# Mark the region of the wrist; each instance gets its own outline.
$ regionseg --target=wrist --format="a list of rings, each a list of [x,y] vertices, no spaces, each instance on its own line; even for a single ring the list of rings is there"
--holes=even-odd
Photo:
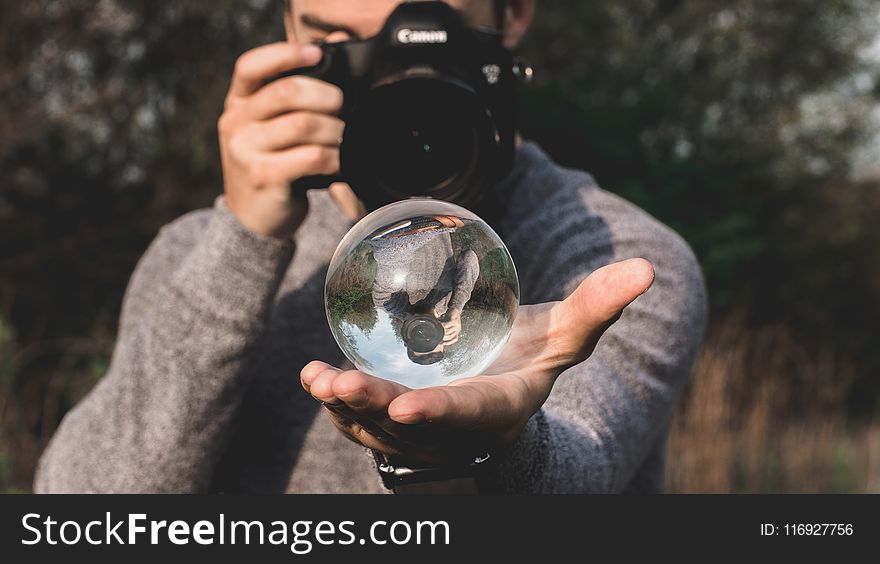
[[[243,226],[258,236],[281,240],[289,240],[293,238],[306,219],[308,211],[308,201],[269,202],[256,202],[250,201],[246,203],[239,202],[236,198],[226,194],[225,199],[228,209]]]
[[[194,249],[161,289],[167,296],[168,303],[174,304],[175,309],[187,307],[237,328],[248,328],[262,323],[295,252],[296,242],[284,241],[258,235],[245,227],[227,208],[222,195],[215,199],[212,216]],[[217,308],[218,304],[231,305]]]
[[[430,465],[384,454],[379,451],[371,449],[377,469],[386,488],[396,493],[494,493],[491,477],[496,460],[488,451],[457,464]]]

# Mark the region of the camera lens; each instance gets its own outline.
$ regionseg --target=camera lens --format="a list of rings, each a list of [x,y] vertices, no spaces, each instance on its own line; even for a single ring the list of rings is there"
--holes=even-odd
[[[427,353],[432,351],[442,342],[444,335],[444,329],[441,323],[433,316],[421,314],[417,314],[410,317],[405,321],[401,332],[404,340],[408,348],[418,353]]]
[[[376,198],[386,202],[413,196],[423,196],[465,203],[479,190],[489,164],[486,158],[495,136],[494,129],[485,109],[472,89],[462,83],[439,76],[431,77],[409,77],[388,82],[374,88],[358,105],[356,118],[347,125],[348,154],[343,156],[343,164],[356,169],[358,179],[384,193]]]
[[[427,195],[472,169],[472,163],[478,156],[478,135],[470,113],[457,102],[444,101],[423,81],[400,84],[393,91],[381,94],[382,106],[374,115],[382,121],[375,126],[377,147],[374,172],[378,181],[395,192],[406,192],[412,195]]]

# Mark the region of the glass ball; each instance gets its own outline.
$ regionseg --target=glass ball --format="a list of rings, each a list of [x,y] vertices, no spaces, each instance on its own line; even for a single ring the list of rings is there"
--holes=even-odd
[[[482,374],[497,357],[508,340],[519,304],[520,290],[515,266],[506,246],[489,225],[469,210],[448,202],[423,198],[399,201],[380,208],[359,221],[341,241],[330,262],[325,285],[325,310],[332,334],[346,357],[361,371],[414,388],[445,385],[455,380]]]

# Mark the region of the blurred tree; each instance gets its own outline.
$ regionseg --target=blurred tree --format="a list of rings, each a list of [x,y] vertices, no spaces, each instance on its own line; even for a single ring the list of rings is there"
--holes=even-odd
[[[592,172],[601,186],[627,197],[682,233],[697,252],[707,276],[716,317],[746,316],[754,326],[778,322],[789,323],[808,344],[831,336],[863,365],[867,381],[880,367],[877,349],[869,340],[880,304],[880,232],[870,219],[880,210],[880,192],[875,182],[854,182],[851,169],[855,153],[876,135],[878,4],[870,0],[738,0],[734,2],[702,2],[679,0],[627,0],[616,2],[559,1],[543,9],[525,50],[535,64],[537,84],[525,94],[524,128],[562,162]],[[876,407],[876,393],[862,397]]]
[[[779,279],[792,277],[777,245],[805,234],[789,230],[796,214],[815,212],[813,199],[828,185],[848,182],[852,151],[872,132],[867,126],[876,101],[872,91],[876,69],[861,54],[876,38],[876,3],[866,0],[805,0],[793,4],[777,0],[739,0],[735,2],[699,2],[679,0],[634,0],[606,3],[560,0],[540,18],[529,43],[529,56],[537,61],[539,85],[528,96],[526,127],[564,161],[593,171],[600,184],[632,199],[683,233],[697,250],[710,280],[716,306],[725,306],[744,291],[759,301],[783,289]]]

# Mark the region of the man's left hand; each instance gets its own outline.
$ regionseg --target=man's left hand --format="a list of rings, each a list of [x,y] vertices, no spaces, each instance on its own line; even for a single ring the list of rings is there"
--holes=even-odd
[[[495,453],[512,443],[519,435],[529,419],[545,402],[557,378],[564,370],[585,360],[591,355],[603,333],[619,318],[624,308],[650,288],[655,277],[651,264],[642,259],[631,259],[601,268],[590,274],[565,300],[519,307],[509,340],[498,359],[482,375],[455,381],[446,386],[413,390],[405,386],[378,378],[357,370],[342,370],[320,361],[312,361],[301,370],[301,382],[306,391],[326,406],[336,427],[353,441],[388,454],[430,464],[463,464],[486,452]]]
[[[442,343],[445,346],[451,345],[457,342],[462,328],[461,310],[457,309],[453,309],[448,312],[444,321],[440,321],[444,330],[444,335]]]

